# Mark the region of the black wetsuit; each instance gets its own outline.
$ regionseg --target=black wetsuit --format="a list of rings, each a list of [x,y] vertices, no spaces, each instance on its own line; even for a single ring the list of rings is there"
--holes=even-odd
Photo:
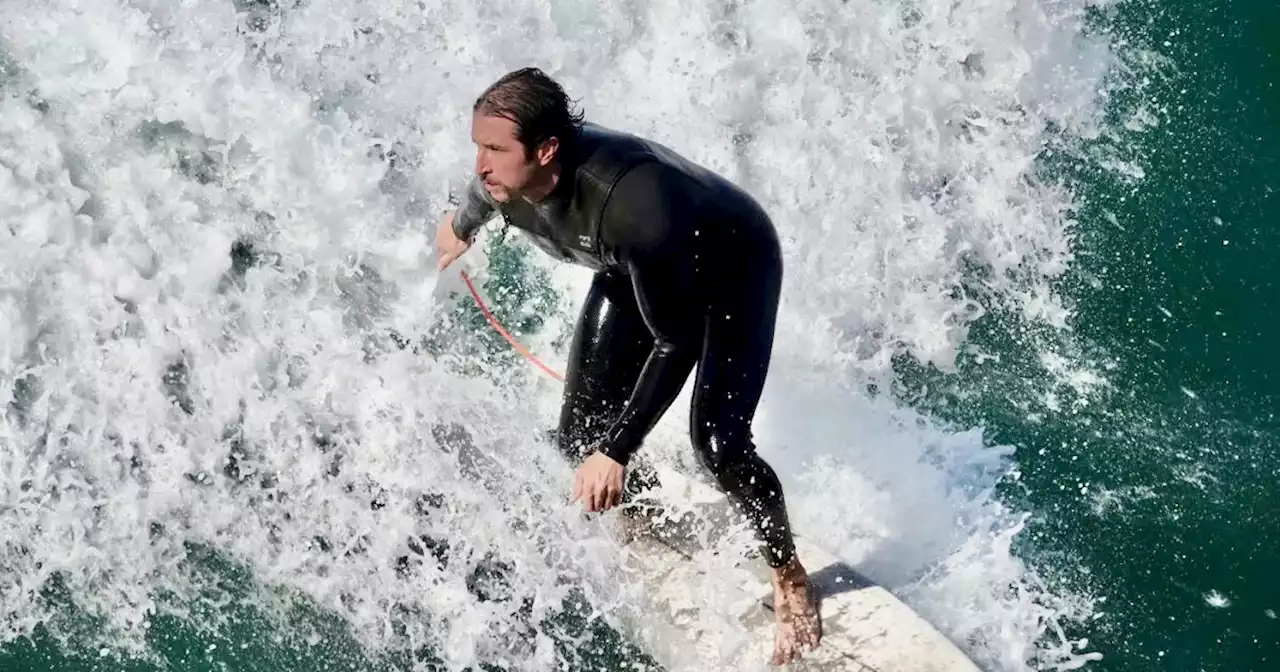
[[[794,549],[781,486],[772,468],[757,455],[750,428],[768,371],[782,276],[779,242],[770,218],[753,198],[725,179],[685,159],[657,143],[587,124],[565,153],[560,178],[552,194],[535,204],[518,198],[496,204],[475,180],[454,217],[455,233],[468,241],[496,209],[509,225],[524,230],[537,245],[557,259],[582,264],[597,271],[581,313],[571,348],[558,439],[561,448],[575,463],[597,449],[625,465],[698,365],[690,419],[692,441],[700,461],[755,524],[767,562],[777,568],[791,559]]]

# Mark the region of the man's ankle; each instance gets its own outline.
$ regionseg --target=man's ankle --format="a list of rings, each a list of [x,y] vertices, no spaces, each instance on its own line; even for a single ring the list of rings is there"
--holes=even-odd
[[[776,586],[783,585],[795,586],[807,584],[807,573],[797,556],[793,555],[789,561],[781,566],[773,568],[772,573],[772,581]]]

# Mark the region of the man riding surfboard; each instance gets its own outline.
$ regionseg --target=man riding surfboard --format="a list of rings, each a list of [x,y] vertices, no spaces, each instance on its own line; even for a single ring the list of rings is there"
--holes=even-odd
[[[457,208],[441,220],[435,243],[441,271],[467,250],[482,224],[496,212],[553,257],[595,270],[572,343],[556,443],[577,468],[572,495],[589,512],[608,510],[644,486],[642,478],[626,479],[628,462],[696,368],[690,436],[700,462],[753,525],[771,571],[778,628],[771,662],[783,665],[818,645],[822,633],[805,570],[796,554],[781,486],[773,469],[756,452],[750,427],[767,375],[783,272],[777,233],[768,215],[750,195],[726,179],[655,142],[588,123],[573,111],[561,86],[536,68],[524,68],[503,76],[480,94],[473,107],[471,135],[476,148],[475,175]]]

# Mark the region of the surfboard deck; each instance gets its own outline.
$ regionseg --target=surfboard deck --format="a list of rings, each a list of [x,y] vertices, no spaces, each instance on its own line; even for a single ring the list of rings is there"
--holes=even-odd
[[[738,518],[730,503],[719,491],[672,471],[660,469],[661,493],[657,498],[666,509],[663,515],[635,526],[626,545],[626,566],[640,577],[647,591],[648,613],[631,624],[668,670],[726,670],[781,669],[814,672],[979,672],[979,668],[941,633],[893,595],[807,538],[796,534],[797,552],[809,575],[812,590],[819,604],[823,634],[820,646],[782,669],[768,666],[776,631],[769,569],[762,558],[750,553],[731,555],[717,551]]]

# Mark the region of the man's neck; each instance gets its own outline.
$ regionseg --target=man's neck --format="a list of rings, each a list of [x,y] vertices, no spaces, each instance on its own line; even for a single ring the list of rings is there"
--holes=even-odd
[[[559,161],[554,161],[549,167],[548,176],[541,184],[528,188],[522,193],[522,197],[529,202],[536,203],[543,200],[554,191],[559,182],[561,175],[561,167]]]

